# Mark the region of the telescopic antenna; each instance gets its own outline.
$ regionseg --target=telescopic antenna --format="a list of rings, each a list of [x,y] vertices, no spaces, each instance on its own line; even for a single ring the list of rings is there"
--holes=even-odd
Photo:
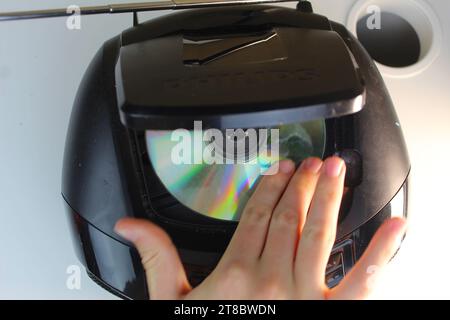
[[[160,1],[152,1],[152,2],[112,4],[108,5],[80,7],[79,10],[79,14],[82,15],[109,14],[147,11],[166,10],[171,10],[220,6],[228,6],[252,4],[287,2],[294,2],[291,0],[205,0],[164,0]],[[70,8],[50,9],[44,10],[24,11],[8,12],[4,13],[0,12],[0,21],[6,21],[32,19],[72,16],[75,13]]]

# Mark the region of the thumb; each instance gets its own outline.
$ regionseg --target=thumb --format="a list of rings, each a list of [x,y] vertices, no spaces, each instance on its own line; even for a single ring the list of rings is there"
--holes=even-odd
[[[191,290],[185,271],[179,257],[176,249],[167,233],[157,226],[145,220],[125,218],[119,221],[115,227],[115,231],[121,236],[134,244],[139,252],[146,273],[147,283],[149,290],[150,299],[179,299]]]

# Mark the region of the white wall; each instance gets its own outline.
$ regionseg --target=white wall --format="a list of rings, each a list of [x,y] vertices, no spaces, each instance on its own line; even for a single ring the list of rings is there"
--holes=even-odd
[[[82,272],[81,290],[69,290],[66,286],[66,267],[79,264],[74,254],[60,194],[61,165],[66,131],[75,92],[85,69],[96,51],[104,41],[132,24],[131,14],[83,17],[81,31],[70,31],[65,28],[65,18],[1,23],[0,28],[0,274],[0,298],[110,299],[114,297],[98,287]],[[449,298],[450,279],[445,272],[450,264],[449,248],[450,230],[449,190],[450,170],[448,163],[450,156],[450,35],[450,2],[443,0],[429,0],[430,4],[440,16],[445,43],[439,58],[428,70],[412,78],[400,79],[385,78],[397,108],[408,143],[413,166],[409,234],[397,258],[392,261],[373,298]],[[314,0],[316,11],[341,22],[345,21],[353,0],[332,1]],[[74,2],[58,0],[23,1],[3,0],[0,4],[0,11],[66,6]],[[105,4],[107,0],[95,1],[78,1],[79,5],[88,4]],[[150,18],[156,14],[145,14]]]

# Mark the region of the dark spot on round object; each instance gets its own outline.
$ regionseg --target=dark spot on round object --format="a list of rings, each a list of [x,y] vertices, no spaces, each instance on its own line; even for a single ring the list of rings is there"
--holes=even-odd
[[[380,20],[381,24],[381,28],[377,29],[370,29],[367,22],[371,15],[366,15],[359,20],[357,26],[357,37],[375,61],[387,66],[399,68],[414,65],[420,60],[421,46],[419,37],[413,26],[406,20],[399,15],[387,12],[381,12]]]

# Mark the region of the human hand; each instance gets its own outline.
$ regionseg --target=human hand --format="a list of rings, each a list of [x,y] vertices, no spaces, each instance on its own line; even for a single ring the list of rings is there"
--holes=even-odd
[[[149,291],[151,299],[362,299],[368,296],[372,288],[374,274],[367,271],[373,266],[377,266],[377,273],[387,264],[397,249],[406,230],[406,220],[399,218],[394,218],[387,221],[380,227],[363,256],[339,285],[330,290],[326,285],[325,280],[326,266],[335,240],[339,209],[343,191],[345,172],[345,164],[340,158],[332,157],[323,162],[315,157],[305,160],[297,171],[292,161],[281,161],[278,174],[263,177],[244,211],[236,231],[226,251],[214,271],[197,287],[193,289],[189,283],[175,247],[166,233],[160,228],[148,221],[128,218],[120,220],[116,226],[116,232],[126,239],[134,243],[140,254],[147,277]]]

